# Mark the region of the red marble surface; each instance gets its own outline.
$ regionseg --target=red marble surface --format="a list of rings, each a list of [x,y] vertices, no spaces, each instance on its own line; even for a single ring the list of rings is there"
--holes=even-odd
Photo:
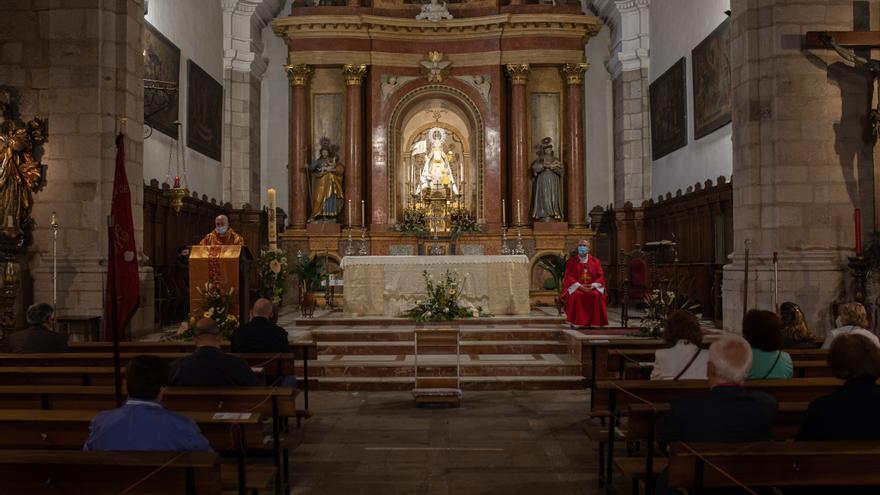
[[[566,84],[565,93],[565,113],[564,130],[566,137],[565,155],[566,173],[566,191],[565,202],[568,208],[567,213],[568,221],[570,226],[581,226],[585,224],[584,196],[584,165],[583,138],[584,126],[583,103],[583,84]]]
[[[351,206],[351,221],[356,225],[360,225],[361,217],[361,208],[363,177],[362,118],[363,120],[362,84],[347,85],[346,111],[345,116],[346,139],[345,146],[345,177],[344,192],[346,200],[351,200],[345,204]]]
[[[510,101],[510,134],[509,143],[511,198],[508,205],[507,225],[528,224],[530,207],[528,182],[529,178],[528,161],[529,156],[528,149],[528,134],[527,89],[526,84],[511,84],[510,89],[511,94]],[[517,200],[521,206],[521,218],[517,218]]]
[[[291,86],[290,120],[289,180],[291,221],[291,227],[296,228],[305,228],[308,215],[308,173],[306,167],[309,161],[308,152],[309,120],[309,108],[307,94],[307,86]]]

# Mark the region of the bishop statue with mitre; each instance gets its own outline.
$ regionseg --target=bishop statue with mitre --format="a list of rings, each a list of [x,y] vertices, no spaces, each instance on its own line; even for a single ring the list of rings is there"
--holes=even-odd
[[[567,260],[562,286],[562,292],[560,298],[564,303],[566,318],[570,325],[580,327],[606,326],[608,324],[604,274],[600,260],[590,254],[590,242],[585,239],[579,242],[576,256],[572,256]]]
[[[227,216],[221,214],[215,218],[215,229],[206,235],[198,244],[204,246],[229,245],[245,245],[244,238],[233,230],[229,225],[229,220]]]

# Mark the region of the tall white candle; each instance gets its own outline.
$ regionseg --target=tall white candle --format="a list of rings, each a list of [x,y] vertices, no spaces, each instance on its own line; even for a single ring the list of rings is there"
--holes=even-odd
[[[270,249],[276,249],[277,247],[276,209],[276,190],[273,188],[269,188],[267,192],[268,200],[268,209],[267,213],[269,245]]]
[[[349,198],[348,203],[347,214],[348,220],[347,225],[350,226],[351,226],[351,201]]]
[[[517,225],[522,225],[521,218],[521,202],[518,198],[517,201]]]
[[[365,201],[361,199],[361,227],[364,228],[365,226]]]
[[[502,227],[506,226],[506,202],[504,198],[502,198]]]

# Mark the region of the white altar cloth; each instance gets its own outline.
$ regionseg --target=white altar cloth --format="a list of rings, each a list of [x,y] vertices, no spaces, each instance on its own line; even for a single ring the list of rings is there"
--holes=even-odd
[[[524,255],[492,256],[345,256],[340,264],[344,272],[344,312],[353,316],[399,316],[427,295],[423,274],[424,270],[436,281],[441,281],[447,270],[458,279],[461,292],[460,303],[478,306],[493,315],[529,315],[529,271],[528,258]]]

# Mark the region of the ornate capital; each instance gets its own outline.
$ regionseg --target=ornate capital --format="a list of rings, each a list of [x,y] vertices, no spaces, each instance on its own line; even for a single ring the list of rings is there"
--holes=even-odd
[[[584,80],[584,74],[589,67],[589,63],[580,63],[574,64],[566,63],[560,68],[560,72],[568,85],[572,85],[583,84]]]
[[[360,65],[346,64],[343,67],[343,73],[347,85],[352,86],[361,84],[367,72],[367,66],[363,64]]]
[[[305,64],[286,64],[284,67],[289,79],[291,86],[306,86],[310,78],[313,73],[313,69],[309,66]]]
[[[512,84],[516,85],[519,84],[527,84],[530,72],[530,68],[529,64],[507,64],[506,69],[507,73],[511,80]]]

